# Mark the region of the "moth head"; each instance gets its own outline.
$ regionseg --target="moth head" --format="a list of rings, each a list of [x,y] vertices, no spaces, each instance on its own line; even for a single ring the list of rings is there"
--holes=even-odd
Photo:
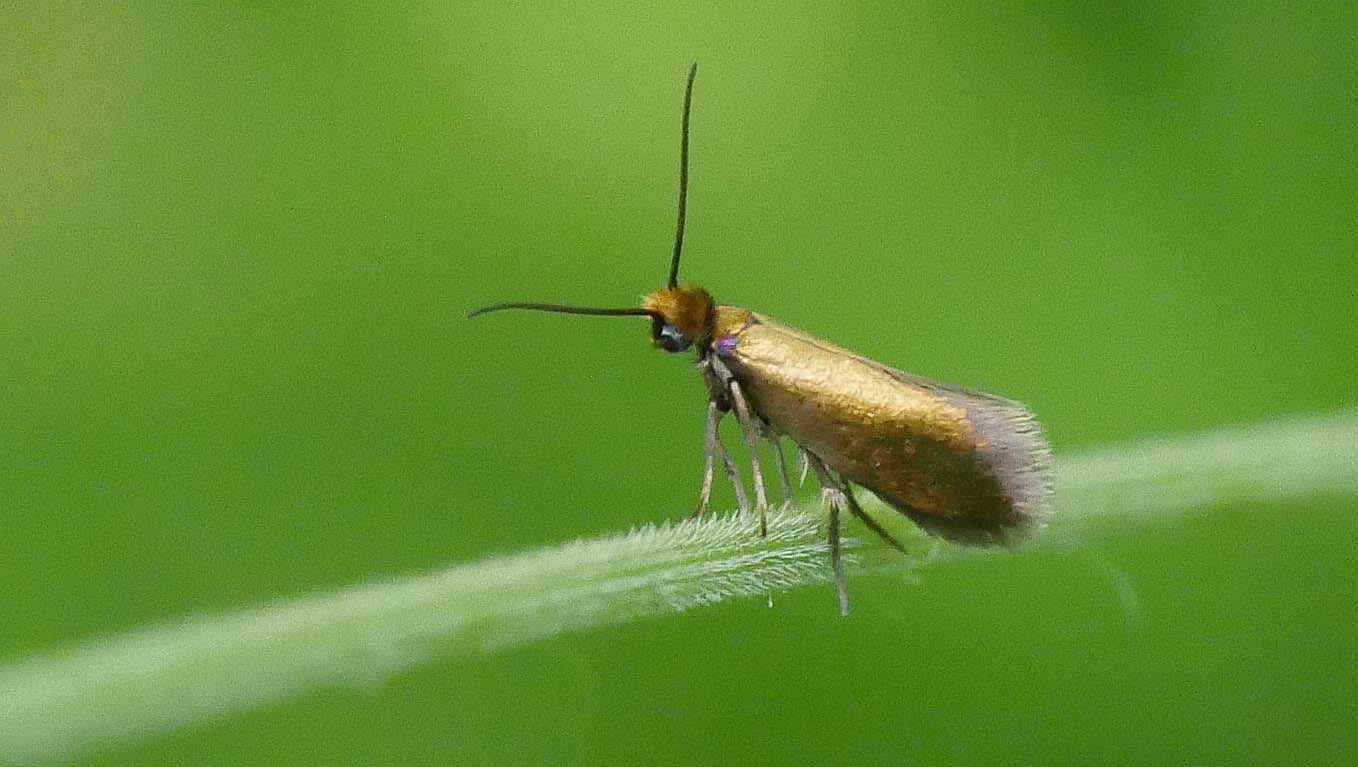
[[[715,305],[708,291],[696,286],[686,285],[664,288],[649,294],[643,299],[643,308],[651,314],[653,343],[656,347],[672,353],[682,352],[696,342],[704,342],[710,337],[715,316]]]

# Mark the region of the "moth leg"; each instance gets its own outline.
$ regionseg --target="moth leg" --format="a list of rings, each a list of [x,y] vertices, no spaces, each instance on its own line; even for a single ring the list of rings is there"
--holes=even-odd
[[[759,516],[759,527],[761,536],[767,536],[767,516],[768,508],[767,495],[761,471],[758,450],[758,427],[752,415],[745,397],[738,382],[732,378],[728,384],[750,457],[752,476],[756,501],[756,510]]]
[[[844,506],[868,528],[894,548],[904,554],[909,554],[908,550],[874,519],[863,510],[856,500],[849,483],[840,478],[833,477],[828,468],[814,455],[807,452],[808,460],[823,487],[831,486],[843,496]]]
[[[749,504],[735,463],[721,439],[719,433],[719,423],[722,415],[716,401],[710,401],[705,440],[705,464],[703,480],[697,509],[689,517],[698,518],[702,516],[709,500],[714,472],[715,458],[720,457],[726,475],[733,489],[739,509],[743,512],[748,512]]]
[[[860,507],[848,484],[844,483],[843,490],[847,500],[849,510],[865,525],[891,546],[903,554],[909,554],[906,548]]]
[[[705,510],[710,499],[714,470],[714,464],[716,452],[717,433],[720,416],[716,400],[709,400],[706,420],[704,444],[704,467],[699,499],[697,507],[689,517],[695,519],[701,517]]]
[[[717,453],[722,460],[725,471],[734,491],[738,507],[742,513],[749,513],[749,502],[739,476],[737,466],[718,435],[715,442]]]
[[[822,503],[829,507],[828,539],[831,550],[832,571],[837,593],[841,614],[846,617],[849,613],[849,608],[841,555],[839,512],[842,507],[847,505],[848,497],[842,484],[831,475],[819,458],[806,451],[808,464],[813,468],[822,487]]]
[[[828,529],[828,535],[831,548],[831,557],[832,569],[841,615],[849,616],[849,605],[844,576],[841,554],[839,518],[840,503],[837,496],[826,494],[822,496],[829,499],[830,511]]]
[[[808,454],[804,449],[798,447],[796,458],[799,474],[798,486],[804,485],[810,466]]]
[[[790,502],[792,497],[792,490],[781,440],[777,434],[771,431],[767,436],[772,444],[777,463],[781,502],[785,508]]]

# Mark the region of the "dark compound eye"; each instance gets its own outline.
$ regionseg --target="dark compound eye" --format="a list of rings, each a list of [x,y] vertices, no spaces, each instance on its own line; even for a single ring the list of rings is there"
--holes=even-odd
[[[659,319],[654,319],[652,329],[654,342],[658,347],[668,352],[675,353],[684,351],[691,345],[691,341],[672,325],[661,322]]]

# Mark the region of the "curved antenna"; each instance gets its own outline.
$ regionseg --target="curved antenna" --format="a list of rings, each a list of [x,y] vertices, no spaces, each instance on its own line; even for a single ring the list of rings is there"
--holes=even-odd
[[[698,63],[694,61],[688,73],[683,104],[682,121],[679,197],[676,233],[667,286],[673,288],[677,287],[677,278],[685,225],[689,154],[689,128],[692,91]]]
[[[492,312],[509,309],[515,309],[559,313],[606,316],[647,316],[664,321],[663,315],[658,312],[641,308],[596,308],[537,303],[510,302],[495,304],[470,311],[467,315],[468,319]]]

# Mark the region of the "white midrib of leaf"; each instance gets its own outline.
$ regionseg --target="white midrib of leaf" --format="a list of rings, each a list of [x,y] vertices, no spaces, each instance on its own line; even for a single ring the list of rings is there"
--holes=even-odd
[[[440,571],[371,581],[327,593],[287,599],[228,613],[194,617],[11,662],[0,668],[0,759],[68,758],[92,747],[131,742],[331,685],[371,685],[443,655],[482,653],[563,633],[670,614],[734,598],[767,595],[829,580],[828,550],[816,508],[774,512],[766,539],[754,534],[751,520],[737,515],[713,516],[698,524],[671,523],[454,565]],[[1269,502],[1326,493],[1358,494],[1358,411],[1346,411],[1087,450],[1057,456],[1057,507],[1049,529],[1020,551],[1067,542],[1090,523],[1121,525],[1149,522],[1186,509],[1237,501]],[[915,537],[912,548],[922,553],[909,559],[890,552],[869,535],[847,542],[851,570],[908,571],[972,552]],[[827,592],[827,611],[837,611]]]

